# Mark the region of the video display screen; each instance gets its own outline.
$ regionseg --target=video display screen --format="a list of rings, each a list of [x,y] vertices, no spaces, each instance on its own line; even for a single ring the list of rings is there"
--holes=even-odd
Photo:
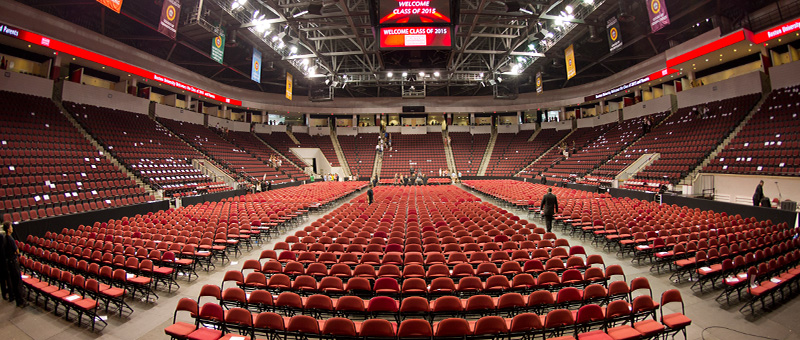
[[[451,32],[450,27],[384,27],[379,30],[380,49],[392,49],[413,48],[417,49],[434,48],[450,48],[452,43]]]
[[[451,22],[450,0],[380,0],[379,5],[379,24],[426,24],[447,23]]]

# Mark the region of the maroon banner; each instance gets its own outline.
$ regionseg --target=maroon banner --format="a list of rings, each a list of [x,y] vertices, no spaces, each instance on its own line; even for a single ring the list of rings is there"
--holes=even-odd
[[[664,0],[646,0],[648,7],[648,13],[652,32],[654,33],[661,29],[670,24],[670,20]]]
[[[71,72],[69,80],[72,82],[79,83],[81,83],[82,78],[83,74],[83,68],[79,68]]]
[[[172,39],[175,39],[177,30],[181,6],[180,0],[164,0],[161,16],[159,23],[158,31]]]
[[[151,87],[147,86],[149,87],[143,87],[138,89],[138,97],[147,99],[149,100],[150,99]]]

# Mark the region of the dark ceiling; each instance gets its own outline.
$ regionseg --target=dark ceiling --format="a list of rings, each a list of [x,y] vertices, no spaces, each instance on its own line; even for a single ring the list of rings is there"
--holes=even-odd
[[[475,81],[457,82],[454,74],[498,73],[503,65],[499,60],[524,50],[533,26],[550,10],[557,11],[568,2],[579,4],[579,0],[520,0],[533,14],[505,13],[506,5],[501,2],[458,0],[461,10],[452,51],[377,51],[372,30],[369,9],[376,5],[375,0],[337,0],[313,1],[326,6],[321,17],[293,17],[297,9],[313,2],[297,0],[250,0],[251,5],[263,9],[274,9],[269,20],[299,32],[300,40],[317,59],[316,63],[327,68],[320,73],[360,75],[363,80],[335,90],[335,95],[349,97],[400,96],[400,83],[378,80],[388,71],[445,69],[449,80],[428,83],[427,96],[493,95],[493,88]],[[545,91],[601,80],[718,26],[725,33],[743,27],[757,30],[787,19],[800,12],[800,6],[785,8],[777,14],[762,15],[764,7],[777,6],[774,0],[664,0],[672,23],[656,33],[650,33],[645,0],[597,0],[597,8],[520,74],[503,83],[504,90],[521,93],[535,91],[534,79],[537,72],[542,71]],[[157,32],[163,0],[124,0],[120,15],[91,0],[17,0],[19,2],[94,31],[219,82],[246,89],[274,93],[283,93],[286,70],[297,71],[286,56],[268,47],[262,39],[222,8],[235,0],[183,0],[180,27],[175,41]],[[198,31],[185,22],[198,7],[198,1],[202,1],[208,21],[223,22],[228,35],[223,65],[213,61],[210,56],[212,33]],[[623,48],[611,54],[607,43],[605,21],[621,11],[636,18],[621,24]],[[251,55],[254,45],[263,53],[261,84],[250,80]],[[563,50],[574,43],[577,69],[577,76],[566,80]],[[308,78],[295,76],[295,93],[305,93],[310,85],[318,86],[325,78]],[[508,33],[497,33],[509,27],[517,27]],[[590,25],[598,39],[591,39]],[[498,50],[494,55],[483,50]],[[481,51],[469,51],[478,45]]]

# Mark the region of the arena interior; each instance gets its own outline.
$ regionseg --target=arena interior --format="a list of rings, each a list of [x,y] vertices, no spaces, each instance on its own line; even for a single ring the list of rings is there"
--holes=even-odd
[[[1,339],[300,339],[492,339],[592,340],[681,339],[799,339],[800,252],[797,202],[800,198],[800,42],[800,2],[793,0],[423,0],[0,0],[0,211],[10,235],[3,236],[4,291],[18,299],[0,303]],[[550,215],[549,190],[558,199],[557,209]]]

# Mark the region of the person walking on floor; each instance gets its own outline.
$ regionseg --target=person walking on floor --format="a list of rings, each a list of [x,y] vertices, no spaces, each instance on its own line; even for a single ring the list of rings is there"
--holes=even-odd
[[[554,215],[558,210],[558,203],[557,198],[552,192],[552,187],[548,187],[547,192],[543,197],[540,205],[542,210],[542,213],[545,218],[547,232],[552,232],[552,223]]]
[[[757,186],[755,192],[753,196],[753,206],[759,206],[761,202],[761,201],[765,196],[764,197],[763,186],[764,182],[762,179]]]
[[[373,185],[370,184],[370,185],[367,192],[368,199],[368,203],[371,204],[373,203],[374,195],[373,189]]]

